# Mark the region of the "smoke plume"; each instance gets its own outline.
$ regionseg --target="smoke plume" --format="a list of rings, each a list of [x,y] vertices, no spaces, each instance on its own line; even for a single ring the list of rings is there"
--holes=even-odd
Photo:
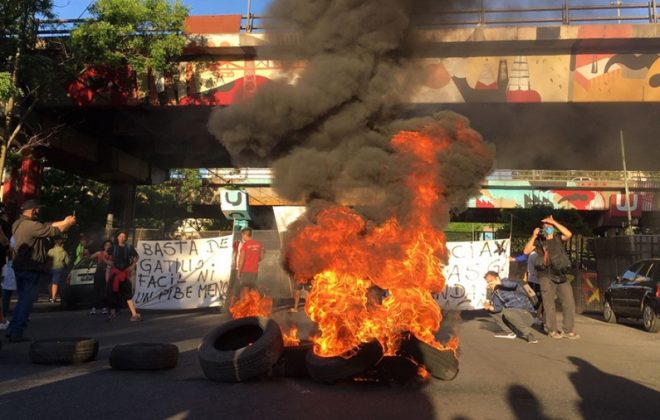
[[[379,222],[393,215],[405,215],[408,198],[404,183],[407,165],[393,150],[390,141],[396,131],[424,129],[428,132],[440,132],[454,138],[465,130],[472,131],[467,120],[453,113],[441,112],[422,118],[400,119],[401,105],[419,84],[417,69],[398,58],[411,55],[411,17],[415,8],[426,2],[407,0],[275,0],[267,14],[278,18],[272,25],[285,30],[273,30],[269,37],[270,52],[276,56],[305,62],[305,70],[294,85],[276,80],[262,87],[251,100],[213,111],[208,128],[229,151],[236,165],[268,165],[273,167],[275,175],[273,186],[278,194],[287,199],[319,203],[346,203],[358,208],[366,218]],[[468,196],[477,192],[480,180],[491,170],[493,162],[492,148],[487,155],[473,156],[474,151],[460,142],[446,155],[437,158],[445,164],[439,177],[446,178],[447,190],[445,194],[451,207],[463,207]],[[302,34],[298,42],[285,42],[284,32]],[[443,216],[437,222],[446,223],[447,217]]]

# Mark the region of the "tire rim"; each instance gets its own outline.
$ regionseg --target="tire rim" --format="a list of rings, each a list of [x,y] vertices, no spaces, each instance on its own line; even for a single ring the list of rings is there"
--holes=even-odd
[[[647,330],[651,328],[653,321],[653,317],[654,315],[652,310],[650,306],[646,305],[644,307],[643,318],[644,326],[645,326]]]
[[[609,321],[611,319],[612,315],[612,309],[609,303],[610,302],[605,302],[604,309],[604,317],[606,321]]]

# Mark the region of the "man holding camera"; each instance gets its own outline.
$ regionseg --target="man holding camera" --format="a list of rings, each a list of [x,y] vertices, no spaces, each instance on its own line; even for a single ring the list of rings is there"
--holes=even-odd
[[[581,337],[574,332],[575,303],[571,286],[566,275],[569,269],[570,262],[564,249],[564,243],[572,237],[571,231],[555,220],[551,215],[542,220],[542,227],[534,230],[524,249],[524,254],[530,254],[538,244],[544,253],[540,256],[536,269],[541,288],[542,297],[544,304],[544,322],[548,330],[548,336],[557,339],[562,338],[577,339]],[[561,300],[563,319],[563,332],[558,327],[556,317],[556,296]]]

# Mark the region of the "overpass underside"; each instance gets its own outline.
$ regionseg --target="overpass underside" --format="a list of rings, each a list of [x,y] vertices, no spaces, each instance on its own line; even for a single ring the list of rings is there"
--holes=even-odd
[[[660,128],[660,28],[654,24],[622,25],[565,25],[554,27],[520,27],[440,29],[419,30],[406,59],[417,64],[420,81],[402,107],[401,116],[423,115],[449,108],[468,117],[476,130],[497,147],[496,169],[531,169],[621,170],[620,132],[624,135],[628,170],[659,170],[656,141]],[[64,123],[67,128],[44,152],[52,165],[106,182],[145,184],[160,182],[172,168],[232,167],[229,154],[206,129],[211,108],[249,99],[265,82],[278,79],[294,82],[304,70],[304,65],[289,66],[279,63],[263,34],[199,34],[180,60],[178,73],[161,79],[124,84],[133,78],[96,71],[69,85],[52,103],[38,112],[55,124]],[[305,42],[304,36],[285,33],[283,42]]]

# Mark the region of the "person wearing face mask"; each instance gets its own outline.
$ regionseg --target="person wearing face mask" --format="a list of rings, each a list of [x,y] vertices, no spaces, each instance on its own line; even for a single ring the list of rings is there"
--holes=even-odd
[[[7,328],[5,336],[12,342],[28,341],[31,339],[23,335],[32,308],[33,298],[40,276],[48,272],[48,239],[59,235],[69,229],[76,221],[75,216],[68,216],[63,220],[50,223],[42,223],[37,220],[41,204],[35,199],[28,199],[21,206],[21,216],[13,223],[12,230],[15,241],[13,267],[15,273],[18,299],[11,322]]]
[[[523,251],[527,255],[538,248],[539,240],[542,248],[538,251],[544,253],[538,257],[539,263],[535,266],[541,289],[542,299],[544,303],[544,323],[548,330],[548,335],[552,338],[560,338],[577,339],[581,337],[574,331],[575,303],[571,284],[565,279],[565,273],[555,273],[550,260],[550,253],[559,252],[559,248],[564,246],[563,242],[568,241],[572,236],[572,232],[567,228],[555,220],[551,215],[542,220],[542,228],[535,228]],[[563,330],[558,328],[556,317],[556,305],[555,301],[558,296],[561,302],[563,318]]]

